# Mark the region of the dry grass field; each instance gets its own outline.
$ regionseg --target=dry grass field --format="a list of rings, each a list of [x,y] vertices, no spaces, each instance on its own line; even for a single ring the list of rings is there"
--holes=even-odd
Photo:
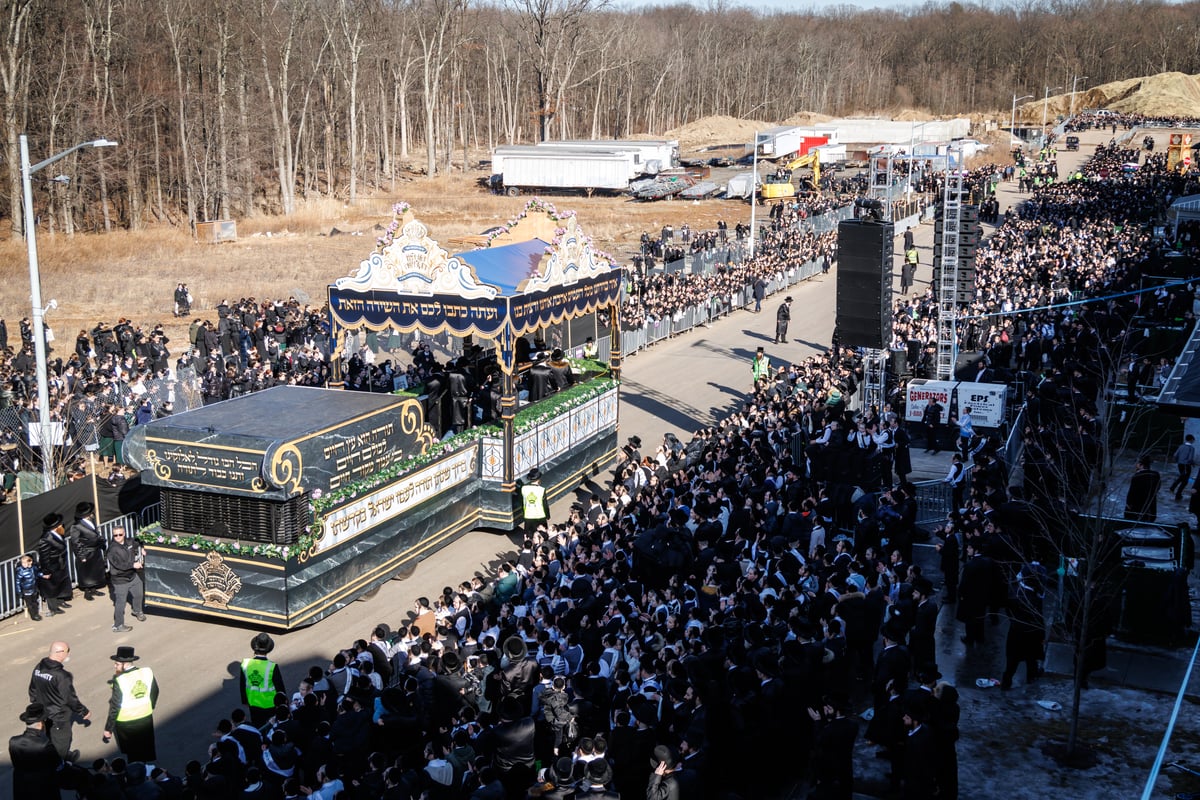
[[[414,214],[429,226],[431,235],[453,253],[450,238],[477,233],[510,220],[520,212],[529,197],[510,198],[491,194],[477,184],[482,172],[431,178],[416,178],[399,185],[395,194],[363,197],[352,207],[342,201],[321,198],[308,200],[294,216],[238,219],[238,242],[215,245],[196,243],[188,232],[164,227],[135,232],[67,236],[39,233],[38,244],[44,301],[55,299],[60,305],[47,316],[61,353],[71,350],[77,330],[125,316],[140,324],[163,322],[177,347],[185,327],[172,318],[172,293],[178,281],[187,283],[195,299],[194,313],[215,318],[212,310],[222,299],[295,297],[316,304],[323,303],[326,286],[336,278],[355,272],[360,261],[370,255],[381,229],[391,220],[391,206],[400,199],[411,204]],[[547,197],[557,208],[576,210],[583,228],[601,248],[622,259],[636,250],[640,232],[688,222],[694,229],[714,227],[720,217],[733,225],[749,218],[750,208],[745,202],[725,201],[640,203],[621,197]],[[4,280],[0,284],[0,316],[9,322],[10,342],[16,337],[17,321],[30,313],[26,251],[23,239],[0,240]]]

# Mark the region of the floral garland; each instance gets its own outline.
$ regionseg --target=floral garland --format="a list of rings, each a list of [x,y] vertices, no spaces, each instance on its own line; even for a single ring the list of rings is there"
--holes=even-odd
[[[383,235],[377,238],[377,252],[382,250],[391,244],[394,240],[395,234],[400,230],[403,215],[407,212],[411,210],[411,205],[403,200],[393,205],[393,218],[387,227]]]
[[[320,538],[322,517],[331,509],[394,480],[403,474],[426,465],[465,446],[472,445],[481,438],[502,436],[502,432],[495,424],[475,427],[432,445],[424,452],[398,462],[356,482],[325,494],[318,489],[311,492],[309,507],[313,515],[313,523],[305,528],[305,533],[292,545],[217,540],[198,534],[166,534],[158,522],[139,530],[138,537],[144,544],[198,552],[216,552],[223,555],[270,558],[286,561],[310,550]],[[585,382],[560,393],[556,402],[519,412],[514,421],[515,432],[524,433],[616,387],[619,383],[613,379],[598,379]],[[580,365],[598,363],[579,359]]]
[[[160,523],[155,523],[138,531],[138,539],[144,544],[168,547],[199,552],[217,552],[225,555],[267,557],[286,560],[310,548],[317,538],[310,535],[303,537],[294,545],[277,545],[261,543],[250,543],[218,541],[198,534],[188,535],[164,534]]]
[[[314,516],[314,520],[318,520],[328,511],[348,500],[355,499],[358,495],[366,493],[394,480],[405,473],[426,465],[441,457],[476,441],[488,435],[495,435],[500,430],[494,426],[477,426],[433,444],[424,452],[399,461],[371,475],[326,494],[316,490],[311,495],[310,508]]]
[[[516,217],[499,226],[486,237],[485,245],[489,247],[494,240],[510,232],[513,227],[532,212],[544,212],[557,222],[564,222],[578,215],[572,210],[559,211],[554,205],[538,197],[532,197]],[[592,238],[584,234],[582,238],[585,245],[598,257],[611,264],[616,264],[617,260],[610,254],[595,247]],[[566,227],[555,227],[553,240],[544,250],[547,255],[553,255],[561,244],[562,238],[566,233]],[[531,267],[527,277],[537,277],[540,273],[537,264]]]
[[[527,432],[573,409],[578,407],[616,387],[619,383],[614,379],[607,378],[588,381],[562,391],[552,400],[544,401],[517,413],[514,420],[514,433],[521,434]]]

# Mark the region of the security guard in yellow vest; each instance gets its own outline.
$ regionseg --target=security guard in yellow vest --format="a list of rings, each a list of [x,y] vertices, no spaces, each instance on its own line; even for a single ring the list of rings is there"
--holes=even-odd
[[[275,647],[272,639],[267,633],[260,633],[251,640],[253,656],[242,661],[239,677],[239,685],[242,704],[248,707],[252,724],[257,728],[265,726],[273,718],[276,708],[276,693],[286,692],[284,680],[279,666],[266,657]]]
[[[129,762],[141,762],[149,764],[157,760],[153,722],[153,713],[159,694],[159,688],[152,670],[148,667],[139,667],[134,664],[139,658],[132,646],[119,646],[116,653],[110,657],[114,664],[114,676],[111,681],[112,689],[108,715],[103,736],[106,743],[115,735],[118,748]]]
[[[537,531],[538,526],[545,523],[549,515],[549,509],[546,499],[546,489],[540,485],[540,471],[535,468],[528,473],[526,482],[520,489],[523,513],[527,533],[531,535]]]

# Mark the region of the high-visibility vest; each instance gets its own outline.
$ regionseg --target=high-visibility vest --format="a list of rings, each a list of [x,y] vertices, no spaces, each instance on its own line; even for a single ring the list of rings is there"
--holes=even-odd
[[[126,722],[140,719],[150,716],[153,711],[151,692],[154,681],[153,671],[148,667],[129,669],[116,676],[115,681],[121,692],[121,704],[116,717],[117,722]]]
[[[541,485],[529,484],[522,487],[521,492],[523,501],[524,515],[525,519],[546,519],[544,500],[545,490]]]
[[[276,664],[270,660],[258,658],[247,658],[242,661],[241,666],[245,681],[245,687],[247,702],[250,707],[275,709],[275,691],[273,678]]]

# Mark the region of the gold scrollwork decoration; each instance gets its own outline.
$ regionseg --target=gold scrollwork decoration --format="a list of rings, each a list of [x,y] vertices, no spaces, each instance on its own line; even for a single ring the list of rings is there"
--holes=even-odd
[[[156,450],[149,448],[146,452],[146,459],[151,466],[156,477],[163,480],[167,480],[171,479],[172,475],[170,464],[163,462],[159,457]]]
[[[418,400],[408,399],[401,405],[400,414],[401,430],[406,434],[414,436],[418,445],[418,452],[423,453],[434,443],[435,439],[432,428],[425,423],[423,408]]]
[[[271,483],[289,492],[297,491],[300,484],[303,465],[303,458],[299,450],[294,444],[288,443],[279,448],[273,455],[268,470],[268,478]]]

